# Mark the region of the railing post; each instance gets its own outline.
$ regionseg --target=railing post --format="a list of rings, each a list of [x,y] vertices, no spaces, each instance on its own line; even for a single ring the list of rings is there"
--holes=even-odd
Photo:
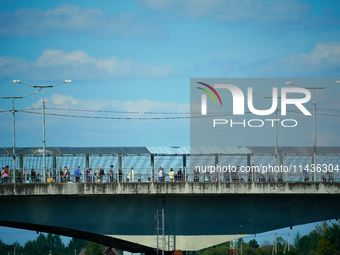
[[[214,176],[212,179],[215,177],[218,178],[214,181],[218,182],[219,178],[219,174],[217,168],[219,162],[218,159],[218,155],[215,155],[215,170],[214,174],[213,172]],[[216,173],[217,170],[217,175]]]
[[[250,169],[250,173],[251,174],[247,173],[247,178],[248,180],[247,181],[249,182],[249,178],[250,176],[253,182],[253,175],[251,165],[251,160],[250,155],[247,155],[247,165]]]
[[[289,182],[289,176],[290,172],[288,170],[286,173],[286,182]],[[286,155],[286,165],[288,168],[288,155]]]
[[[152,165],[151,170],[151,182],[154,183],[154,168]]]
[[[56,154],[53,154],[53,164],[52,171],[51,176],[52,174],[52,179],[56,176],[57,162],[56,158]]]

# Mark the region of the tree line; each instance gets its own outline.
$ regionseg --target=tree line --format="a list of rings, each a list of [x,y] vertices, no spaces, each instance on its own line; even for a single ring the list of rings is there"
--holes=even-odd
[[[235,254],[241,254],[241,245],[242,247],[242,255],[270,255],[275,254],[282,255],[280,254],[295,255],[340,255],[340,225],[336,223],[329,224],[325,221],[320,224],[316,225],[315,229],[308,234],[303,236],[298,232],[294,239],[293,243],[289,245],[289,251],[285,241],[281,236],[276,239],[276,249],[277,253],[273,252],[274,243],[272,244],[268,241],[264,241],[261,246],[257,242],[254,238],[248,242],[244,242],[242,238],[238,239],[237,243],[237,247],[235,250]],[[197,252],[190,252],[189,255],[193,255],[197,254],[204,255],[227,255],[231,254],[230,243],[228,242],[223,244]]]
[[[293,243],[289,245],[289,251],[285,240],[281,237],[276,238],[276,249],[277,253],[273,252],[273,248],[274,244],[270,244],[267,240],[260,246],[255,239],[245,243],[242,238],[238,239],[235,254],[252,255],[270,255],[274,254],[301,255],[340,255],[340,226],[337,222],[330,225],[325,221],[320,224],[316,225],[315,229],[308,234],[303,236],[298,232],[294,239]],[[35,240],[26,242],[24,247],[17,242],[11,245],[5,244],[0,238],[0,255],[13,255],[15,250],[15,255],[50,255],[70,255],[79,254],[82,248],[86,248],[85,255],[102,255],[105,246],[96,243],[74,238],[70,240],[69,244],[65,246],[59,235],[47,234],[48,235],[40,234]],[[229,255],[231,250],[229,242],[213,247],[195,252],[188,252],[187,255]],[[123,252],[118,250],[121,255]]]
[[[86,248],[85,255],[102,255],[105,248],[105,246],[96,243],[74,238],[71,239],[68,245],[64,245],[59,235],[48,234],[46,235],[40,233],[36,239],[32,241],[27,241],[24,246],[23,246],[16,242],[10,245],[6,244],[0,239],[0,255],[13,255],[15,250],[15,255],[50,255],[48,254],[57,255],[70,255],[79,254],[82,249]],[[117,251],[121,254],[122,254],[122,251]]]

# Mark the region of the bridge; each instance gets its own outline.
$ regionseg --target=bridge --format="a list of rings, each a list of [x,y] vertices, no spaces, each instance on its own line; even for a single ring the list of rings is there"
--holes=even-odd
[[[339,163],[340,147],[318,147],[316,159],[313,159],[313,147],[279,147],[277,156],[273,147],[240,147],[229,147],[181,148],[177,147],[93,148],[47,148],[47,164],[50,182],[43,178],[45,169],[41,169],[41,150],[37,148],[18,148],[16,171],[21,177],[14,182],[9,176],[0,186],[0,225],[70,236],[100,243],[127,251],[154,254],[157,249],[190,251],[198,250],[241,237],[285,227],[325,220],[340,218],[340,182]],[[13,167],[9,148],[0,149],[0,163]],[[62,178],[58,170],[67,165],[71,174],[68,178]],[[95,169],[100,166],[104,169],[104,175],[100,176],[92,172],[85,174],[89,168]],[[170,182],[169,169],[174,168],[177,175],[174,182]],[[164,168],[164,174],[161,179],[157,176],[159,168]],[[75,169],[80,165],[80,177],[75,176]],[[113,164],[114,178],[110,177],[110,164]],[[29,171],[33,167],[37,173],[33,178]],[[312,161],[317,163],[313,170]],[[180,167],[183,174],[178,174]],[[130,170],[134,167],[133,176]]]
[[[340,218],[340,183],[332,182],[284,183],[272,182],[227,182],[121,183],[38,183],[6,184],[0,185],[0,200],[2,205],[0,209],[0,225],[4,226],[27,229],[64,235],[93,241],[132,252],[146,252],[152,254],[157,248],[157,239],[159,248],[163,248],[168,251],[175,250],[189,251],[201,249],[244,236],[290,226],[323,220]],[[164,207],[164,237],[161,228],[156,228],[155,216],[158,212],[160,216]]]

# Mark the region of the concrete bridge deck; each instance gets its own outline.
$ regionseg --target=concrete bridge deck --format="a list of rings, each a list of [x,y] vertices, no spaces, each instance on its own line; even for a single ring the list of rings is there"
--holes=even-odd
[[[262,183],[246,182],[227,183],[221,182],[203,182],[199,183],[189,182],[168,183],[38,183],[6,184],[0,185],[0,225],[48,232],[90,240],[133,252],[152,252],[156,246],[155,235],[155,215],[158,208],[160,214],[163,207],[165,214],[164,225],[165,237],[167,241],[166,250],[178,249],[183,250],[198,250],[244,236],[281,228],[323,220],[340,218],[340,183],[325,182],[289,183],[266,182]],[[168,243],[172,239],[172,246]]]
[[[36,183],[6,184],[0,185],[0,196],[35,196],[58,195],[171,195],[202,195],[231,194],[271,194],[269,195],[292,194],[318,195],[325,194],[340,194],[340,183],[336,182],[246,182],[238,182],[234,183],[222,182],[190,182],[142,183],[125,183]]]

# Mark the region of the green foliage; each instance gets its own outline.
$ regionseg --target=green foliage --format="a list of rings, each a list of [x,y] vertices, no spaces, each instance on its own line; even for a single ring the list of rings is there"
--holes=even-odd
[[[82,248],[89,247],[89,255],[95,255],[99,254],[102,255],[105,247],[101,245],[86,241],[74,238],[72,238],[69,244],[65,247],[59,235],[47,234],[48,235],[40,234],[36,240],[31,241],[27,241],[23,247],[17,242],[11,245],[6,245],[0,238],[0,255],[14,255],[14,246],[16,254],[30,255],[48,255],[50,251],[54,255],[75,255],[75,249],[78,255]]]
[[[23,253],[23,247],[17,242],[13,243],[15,244],[9,245],[5,244],[0,238],[0,255],[5,255],[12,254],[10,255],[14,254],[14,247],[17,255]]]
[[[86,248],[86,255],[102,255],[105,246],[95,243],[74,238],[71,239],[70,243],[66,246],[63,244],[59,235],[47,234],[48,235],[40,234],[36,240],[26,242],[24,246],[22,246],[17,242],[11,245],[7,245],[0,238],[0,255],[13,255],[15,247],[16,254],[31,255],[48,255],[50,250],[53,255],[72,255],[80,252],[82,248]],[[340,255],[340,226],[338,223],[334,223],[330,226],[325,222],[320,223],[322,224],[316,226],[316,228],[307,235],[303,236],[298,232],[294,240],[294,245],[290,245],[290,251],[286,248],[286,255]],[[242,238],[237,241],[238,247],[238,254],[240,254],[240,248],[242,245],[242,253],[248,255],[263,255],[272,254],[273,245],[267,241],[262,243],[261,248],[255,239],[251,240],[247,244]],[[229,242],[197,252],[188,252],[189,255],[199,254],[204,255],[224,255],[230,253]],[[281,237],[277,237],[277,254],[282,254],[285,247],[285,240]]]
[[[206,251],[200,254],[205,255],[220,255],[229,254],[229,247],[228,247],[224,245],[224,246],[217,247],[211,248]]]
[[[340,254],[340,239],[339,241],[340,235],[340,231],[339,224],[333,224],[330,227],[325,220],[319,225],[315,226],[317,227],[307,235],[303,236],[297,235],[294,242],[295,248],[294,247],[295,254],[307,255],[320,254],[322,255],[327,254]]]
[[[73,238],[72,238],[69,243],[68,245],[65,249],[66,254],[74,254],[75,249],[77,254],[84,248],[85,248],[88,242],[84,240]]]
[[[340,225],[337,223],[333,223],[331,227],[326,221],[314,227],[316,228],[307,235],[303,236],[298,232],[294,240],[294,245],[290,245],[290,252],[287,246],[286,249],[285,254],[290,255],[340,255]],[[245,243],[239,239],[238,242],[238,250],[240,254],[240,247],[241,241],[243,248],[243,254],[252,255],[263,255],[272,254],[273,244],[265,241],[260,248],[258,244],[255,239],[249,241],[249,243]],[[225,245],[224,248],[220,247],[216,247],[205,250],[201,255],[220,254],[229,254],[229,250]],[[286,242],[282,237],[277,237],[277,254],[283,254]]]
[[[248,246],[255,249],[259,247],[259,246],[256,240],[254,239],[252,240],[250,240],[248,245],[250,245]]]
[[[103,253],[103,251],[104,249],[106,247],[100,244],[91,242],[87,242],[85,255],[102,255]]]

